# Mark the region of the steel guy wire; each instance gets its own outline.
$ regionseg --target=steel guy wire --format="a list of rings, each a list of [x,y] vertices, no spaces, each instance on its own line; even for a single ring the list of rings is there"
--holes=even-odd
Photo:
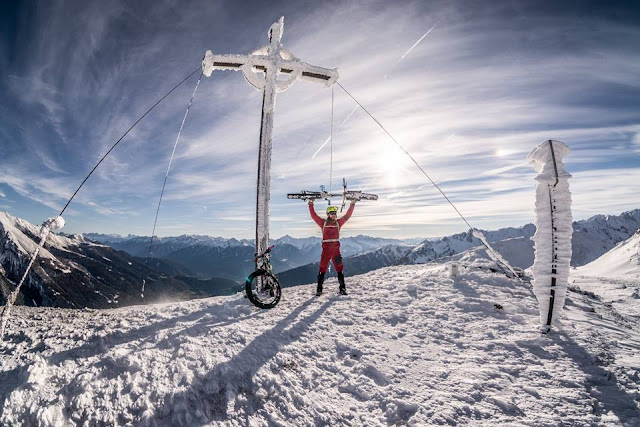
[[[391,139],[413,162],[447,201],[470,229],[475,230],[466,219],[446,195],[442,189],[431,178],[415,159],[391,134],[362,104],[338,82],[335,83],[339,86],[370,116]],[[493,254],[494,260],[499,266],[501,262],[496,254],[496,252],[486,240],[487,239],[480,239],[485,247]],[[507,268],[513,272],[513,268],[507,263]],[[502,269],[506,272],[506,269]]]
[[[194,74],[198,71],[202,69],[200,65],[197,69],[192,72],[186,77],[176,85],[168,92],[162,97],[152,106],[135,122],[131,126],[113,145],[104,155],[89,173],[85,178],[80,185],[73,194],[59,214],[61,216],[79,191],[92,174],[110,153],[124,138],[139,122],[159,104],[166,98],[176,89]]]
[[[470,229],[474,229],[451,201],[446,195],[443,191],[426,172],[415,159],[393,136],[360,102],[356,100],[354,96],[349,92],[338,82],[335,83],[350,96],[380,127],[391,139],[413,162],[419,169],[442,195],[453,208]]]
[[[155,235],[155,231],[157,223],[159,212],[160,207],[171,167],[176,150],[180,137],[194,98],[202,78],[203,73],[201,72],[200,76],[197,82],[192,95],[190,99],[186,110],[173,147],[163,184],[157,208],[152,232],[151,237],[148,256],[145,263],[146,265],[151,257],[152,251],[153,238]]]

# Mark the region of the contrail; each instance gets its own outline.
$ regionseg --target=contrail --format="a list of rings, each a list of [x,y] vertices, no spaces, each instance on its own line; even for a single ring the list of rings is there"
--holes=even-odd
[[[436,28],[436,27],[440,22],[440,20],[437,21],[422,37],[408,49],[392,67],[392,69],[410,53],[427,35]],[[385,74],[384,78],[387,78],[388,74]]]
[[[430,32],[434,30],[441,20],[438,20],[423,36],[408,49],[392,67],[392,69],[413,50]],[[313,155],[312,154],[312,159],[316,157],[318,153],[322,150],[331,139],[330,135],[325,141]],[[342,127],[346,123],[359,107],[358,104],[344,120],[339,127]],[[455,133],[448,137],[447,140],[452,137]],[[387,78],[388,74],[385,74],[384,78]]]
[[[403,59],[428,35],[432,30],[436,28],[440,21],[439,21],[431,27],[414,45],[409,48],[405,54],[401,56],[400,60],[398,62]]]
[[[413,50],[429,33],[435,29],[437,25],[442,21],[438,20],[418,41],[407,50],[395,64],[391,67],[392,69]],[[332,139],[330,135],[325,141],[313,155],[312,159],[316,157],[316,156],[322,149]],[[341,127],[346,123],[359,107],[358,104],[344,120],[339,127]],[[387,78],[388,74],[384,74],[384,78]],[[448,137],[447,140],[452,137],[455,133]]]
[[[316,157],[316,156],[326,144],[330,141],[331,137],[330,135],[325,141],[316,152],[312,155],[312,159]]]
[[[343,121],[340,125],[339,128],[343,126],[346,123],[359,107],[359,105],[356,105],[352,111],[350,113]],[[331,139],[330,135],[325,141],[314,154],[313,153],[312,159],[316,157],[316,156],[322,149]]]

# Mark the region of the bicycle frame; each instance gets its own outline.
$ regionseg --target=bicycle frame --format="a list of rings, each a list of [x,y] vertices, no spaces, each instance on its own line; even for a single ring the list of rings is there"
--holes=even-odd
[[[256,270],[263,270],[269,273],[275,277],[275,272],[270,262],[270,254],[271,250],[276,246],[272,245],[266,249],[263,253],[255,257]],[[262,279],[260,279],[260,286],[263,286],[264,283]]]
[[[266,249],[262,254],[256,256],[254,260],[256,264],[256,269],[262,269],[268,271],[273,274],[274,272],[270,262],[270,254],[271,250],[276,246],[272,245]]]

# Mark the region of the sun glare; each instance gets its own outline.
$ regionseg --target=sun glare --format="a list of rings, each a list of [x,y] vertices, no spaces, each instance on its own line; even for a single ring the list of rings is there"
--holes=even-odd
[[[386,186],[391,187],[398,187],[400,183],[400,179],[402,172],[405,158],[403,153],[398,149],[394,147],[389,147],[382,151],[378,160],[379,164],[379,168],[383,175]]]
[[[495,151],[495,156],[498,157],[506,157],[516,153],[516,151],[511,149],[500,148]]]

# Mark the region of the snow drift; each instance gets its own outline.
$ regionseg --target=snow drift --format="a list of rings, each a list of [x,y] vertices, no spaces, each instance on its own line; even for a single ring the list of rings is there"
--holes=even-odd
[[[227,426],[306,425],[497,425],[634,425],[638,423],[639,358],[640,338],[637,319],[616,317],[596,298],[570,291],[568,307],[555,335],[542,336],[537,332],[538,318],[537,304],[527,287],[500,274],[462,269],[459,277],[450,280],[445,264],[391,267],[348,278],[349,297],[338,297],[336,280],[328,280],[324,297],[315,298],[313,285],[285,289],[280,305],[268,311],[254,309],[241,294],[177,303],[104,310],[81,310],[15,307],[16,327],[9,331],[0,354],[0,424],[52,426],[81,425],[137,425],[164,426],[223,425]]]

